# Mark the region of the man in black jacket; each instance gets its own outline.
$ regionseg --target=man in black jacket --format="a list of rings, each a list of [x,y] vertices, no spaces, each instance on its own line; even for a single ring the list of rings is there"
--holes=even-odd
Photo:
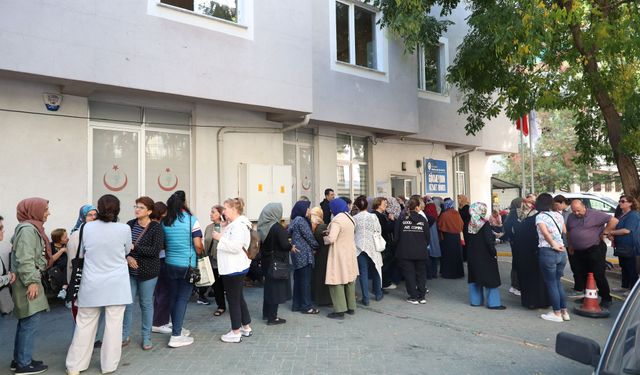
[[[324,192],[325,198],[320,204],[321,209],[322,207],[323,213],[323,217],[324,223],[328,225],[330,223],[332,214],[329,206],[329,202],[334,199],[335,199],[335,194],[333,189],[329,188],[327,188]]]

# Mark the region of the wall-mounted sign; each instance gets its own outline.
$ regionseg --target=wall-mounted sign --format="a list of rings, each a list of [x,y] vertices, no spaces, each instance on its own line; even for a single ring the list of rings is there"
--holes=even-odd
[[[43,99],[47,110],[52,111],[57,111],[60,107],[60,105],[62,101],[63,96],[58,94],[45,93],[44,95],[43,93]]]
[[[443,160],[425,159],[424,162],[425,180],[426,194],[446,194],[448,189],[447,176],[447,162]]]

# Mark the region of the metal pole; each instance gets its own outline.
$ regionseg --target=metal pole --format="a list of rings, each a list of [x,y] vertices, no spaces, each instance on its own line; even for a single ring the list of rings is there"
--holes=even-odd
[[[519,130],[520,136],[520,148],[521,148],[520,152],[521,156],[522,180],[522,194],[524,197],[527,193],[526,186],[526,174],[525,168],[526,166],[525,161],[524,146],[524,142],[522,129]]]
[[[531,180],[531,193],[535,193],[534,182],[534,167],[533,152],[532,135],[530,132],[529,137],[529,142],[530,150],[529,148],[530,154],[530,160]]]

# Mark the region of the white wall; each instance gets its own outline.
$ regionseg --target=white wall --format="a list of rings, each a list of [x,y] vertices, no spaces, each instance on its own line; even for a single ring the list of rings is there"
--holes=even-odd
[[[491,176],[491,162],[490,158],[486,156],[484,152],[473,152],[469,154],[470,193],[468,198],[473,202],[479,201],[485,203],[490,209],[492,201]]]

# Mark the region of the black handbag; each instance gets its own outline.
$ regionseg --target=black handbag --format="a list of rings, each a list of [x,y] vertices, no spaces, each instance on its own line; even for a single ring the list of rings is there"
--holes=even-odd
[[[631,247],[615,247],[614,250],[614,256],[621,257],[633,257],[635,256],[635,252],[633,248]]]
[[[190,249],[189,264],[186,272],[184,277],[185,281],[190,284],[194,285],[200,281],[201,277],[200,271],[196,266],[195,268],[191,266],[191,262],[193,254],[193,240],[191,237],[191,217],[190,215],[189,233]]]
[[[76,256],[71,261],[72,271],[69,283],[65,300],[67,302],[71,302],[76,300],[80,286],[82,275],[84,262],[84,258],[81,258],[80,255],[82,247],[83,236],[83,232],[85,224],[82,224],[79,230],[79,239],[77,251]]]
[[[273,260],[270,264],[267,270],[267,274],[269,278],[279,280],[286,280],[290,278],[290,273],[291,271],[289,262],[284,262],[276,260]]]

